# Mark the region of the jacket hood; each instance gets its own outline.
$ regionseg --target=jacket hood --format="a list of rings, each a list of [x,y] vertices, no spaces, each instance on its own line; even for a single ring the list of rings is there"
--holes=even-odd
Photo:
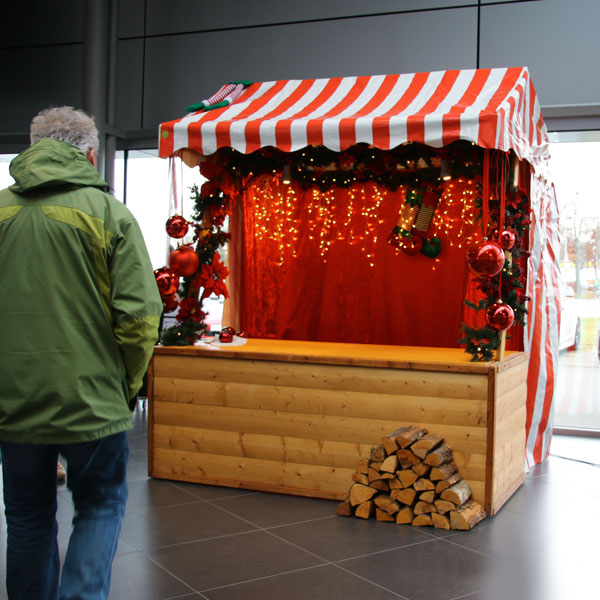
[[[88,160],[81,150],[74,146],[65,142],[51,138],[44,138],[21,153],[11,162],[9,171],[16,183],[8,188],[15,193],[23,193],[68,185],[97,187],[104,191],[108,190],[108,185],[100,176],[96,169]]]

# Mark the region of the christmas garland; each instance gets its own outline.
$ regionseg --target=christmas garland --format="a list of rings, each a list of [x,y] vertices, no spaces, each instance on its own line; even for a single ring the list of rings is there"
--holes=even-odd
[[[472,361],[491,361],[501,342],[501,333],[505,324],[497,324],[490,316],[498,307],[507,306],[511,308],[514,321],[525,327],[526,303],[531,299],[523,293],[526,282],[526,273],[521,266],[523,259],[530,255],[523,247],[523,238],[530,226],[529,211],[529,197],[525,190],[515,187],[514,182],[507,181],[503,190],[499,170],[504,168],[504,155],[496,152],[496,169],[492,176],[496,181],[496,191],[489,203],[491,224],[487,227],[486,236],[489,240],[497,240],[500,247],[510,254],[510,260],[506,260],[500,272],[490,277],[474,277],[476,288],[485,296],[476,303],[465,299],[464,304],[477,311],[486,311],[487,324],[479,328],[474,328],[462,323],[463,336],[457,343],[466,345],[466,352],[473,356]],[[499,231],[502,192],[506,196],[503,230]],[[482,197],[477,202],[482,206]]]
[[[167,223],[167,232],[171,237],[180,238],[186,234],[190,225],[196,230],[191,244],[181,245],[170,254],[169,267],[164,267],[155,272],[165,311],[170,312],[179,308],[175,316],[177,324],[161,331],[160,342],[164,345],[193,345],[206,330],[205,319],[207,315],[202,309],[202,301],[213,293],[228,298],[228,292],[225,280],[229,272],[219,255],[219,249],[225,246],[231,235],[222,230],[230,210],[231,196],[231,184],[224,171],[218,170],[219,175],[202,185],[200,189],[196,186],[191,187],[191,198],[194,203],[193,222],[189,222],[177,215],[172,216]],[[184,282],[179,284],[181,276]]]
[[[381,150],[363,143],[354,145],[339,153],[321,146],[310,146],[289,154],[273,147],[263,148],[247,155],[230,148],[221,148],[215,155],[216,162],[224,167],[230,174],[246,180],[289,170],[291,182],[298,182],[303,189],[317,188],[324,193],[334,187],[346,188],[358,183],[373,182],[392,191],[402,186],[417,188],[422,182],[435,181],[440,177],[441,169],[445,168],[453,179],[471,179],[480,173],[482,149],[468,141],[457,141],[443,148],[437,148],[417,143],[406,143],[390,150]]]

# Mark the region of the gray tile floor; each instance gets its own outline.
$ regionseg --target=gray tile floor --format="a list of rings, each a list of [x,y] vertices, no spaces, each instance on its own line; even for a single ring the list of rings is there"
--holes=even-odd
[[[134,415],[129,476],[130,497],[113,570],[110,600],[208,599],[213,600],[336,600],[372,600],[401,598],[407,600],[561,600],[600,598],[597,570],[600,565],[600,467],[597,462],[600,440],[556,437],[551,458],[530,472],[525,483],[496,516],[485,520],[469,532],[450,532],[335,516],[336,502],[248,491],[147,479],[146,414],[139,406]],[[59,492],[59,543],[64,554],[68,540],[72,511],[69,493],[63,485]],[[0,526],[0,577],[4,578],[5,523]],[[578,444],[576,455],[570,451],[572,439]]]

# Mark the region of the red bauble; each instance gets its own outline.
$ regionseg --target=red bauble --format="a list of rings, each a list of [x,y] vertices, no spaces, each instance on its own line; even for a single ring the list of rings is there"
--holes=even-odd
[[[194,274],[197,270],[199,266],[199,258],[196,252],[189,246],[180,246],[171,253],[169,259],[169,266],[178,276],[188,277]]]
[[[472,274],[478,277],[491,277],[499,273],[504,266],[505,258],[503,249],[494,241],[484,239],[472,244],[467,251],[466,259],[468,267]]]
[[[161,297],[166,296],[171,296],[177,292],[179,285],[179,276],[167,267],[163,267],[154,271],[154,273],[159,291]]]
[[[511,306],[500,301],[493,304],[486,309],[486,321],[490,327],[498,331],[503,331],[511,327],[514,321],[514,312]]]
[[[219,341],[222,343],[230,343],[233,341],[233,337],[235,333],[235,330],[231,327],[224,327],[219,334]]]
[[[503,249],[507,251],[512,249],[515,243],[516,239],[515,232],[511,230],[503,230],[498,237],[498,241],[500,245]]]
[[[179,302],[176,294],[166,296],[162,296],[162,300],[165,313],[169,313],[175,311],[179,305]]]
[[[166,225],[166,231],[170,237],[178,239],[184,237],[187,233],[189,229],[189,223],[181,216],[177,215],[173,215],[167,220]]]

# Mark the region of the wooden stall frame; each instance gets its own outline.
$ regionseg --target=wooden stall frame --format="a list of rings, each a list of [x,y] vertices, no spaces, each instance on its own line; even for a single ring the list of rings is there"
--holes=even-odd
[[[182,468],[169,470],[164,461],[171,449],[157,448],[155,441],[156,419],[155,402],[162,389],[156,387],[156,363],[167,357],[197,360],[233,359],[239,368],[252,368],[252,364],[261,364],[267,367],[272,361],[310,365],[350,367],[374,367],[383,369],[400,370],[422,373],[426,379],[428,373],[460,373],[487,376],[487,394],[485,458],[485,480],[478,496],[489,515],[496,513],[525,479],[525,412],[527,356],[523,353],[508,353],[503,360],[486,363],[460,362],[445,362],[438,360],[423,360],[423,355],[456,351],[448,349],[408,348],[399,347],[387,357],[377,356],[370,345],[335,344],[273,340],[250,340],[245,347],[222,347],[216,350],[199,347],[157,347],[149,368],[148,381],[149,404],[148,409],[148,476],[225,486],[332,499],[343,499],[352,482],[349,474],[346,486],[341,487],[338,474],[329,481],[323,465],[296,465],[299,471],[310,472],[313,484],[304,487],[295,481],[293,487],[261,481],[245,481],[239,470],[226,471],[219,477],[189,472]],[[380,443],[379,437],[375,436],[366,444],[359,444],[363,455],[367,452],[369,444],[373,447]],[[224,461],[223,454],[203,454],[205,460]],[[381,432],[382,436],[407,422],[390,421],[390,430]],[[398,357],[398,352],[416,356],[408,361]],[[501,401],[506,405],[499,412],[496,405]],[[289,465],[283,462],[277,468],[286,469]],[[430,432],[437,433],[432,425],[427,425]],[[176,384],[175,380],[169,383],[171,391]],[[331,466],[331,475],[335,474],[336,466]],[[181,399],[180,404],[194,404]],[[193,427],[186,430],[193,437]],[[202,389],[202,383],[199,379],[199,396]],[[275,463],[268,462],[269,467],[275,467]],[[498,379],[503,382],[499,390]]]

